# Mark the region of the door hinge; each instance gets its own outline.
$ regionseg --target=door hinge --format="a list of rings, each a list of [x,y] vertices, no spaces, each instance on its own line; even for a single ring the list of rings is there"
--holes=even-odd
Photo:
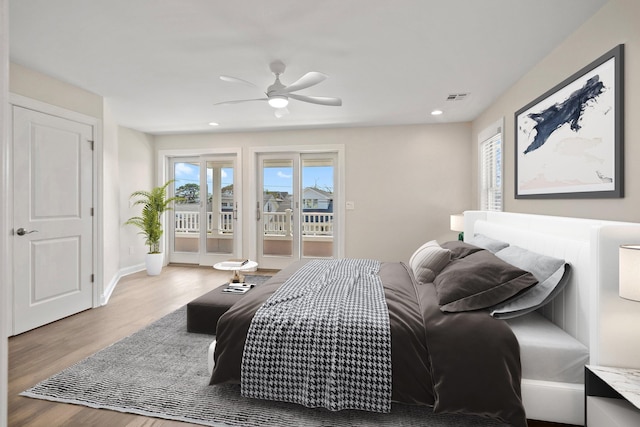
[[[94,209],[92,206],[90,209],[90,216],[94,216]]]
[[[94,141],[92,140],[88,140],[89,144],[90,142],[90,147],[93,152],[94,149]]]
[[[94,274],[91,274],[90,279],[91,283],[94,283]]]

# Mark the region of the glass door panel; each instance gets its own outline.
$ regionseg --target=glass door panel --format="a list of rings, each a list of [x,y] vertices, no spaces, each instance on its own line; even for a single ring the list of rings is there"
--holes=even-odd
[[[262,256],[285,257],[290,259],[294,253],[294,231],[293,222],[294,196],[293,192],[294,184],[294,162],[290,159],[266,159],[262,160],[262,172],[261,176],[262,186],[261,228]]]
[[[237,209],[234,199],[234,169],[232,161],[221,162],[219,161],[206,161],[207,179],[206,178],[207,191],[206,215],[207,221],[206,253],[224,254],[231,255],[234,251],[234,228],[237,216]]]
[[[258,220],[258,261],[263,268],[283,268],[292,262],[304,258],[331,258],[336,254],[334,237],[335,214],[334,209],[337,155],[333,153],[262,153],[258,159],[259,171]]]
[[[237,216],[238,207],[236,199],[239,195],[234,191],[236,174],[236,156],[214,156],[172,159],[170,169],[173,174],[174,184],[174,194],[183,200],[176,202],[173,213],[174,217],[170,258],[171,262],[189,263],[203,265],[211,265],[235,257],[239,247],[238,238],[239,234]]]
[[[185,159],[173,162],[174,186],[175,196],[183,199],[175,203],[174,211],[175,219],[173,246],[173,252],[199,253],[200,223],[200,163],[198,159],[190,160]]]
[[[313,155],[302,155],[302,204],[300,226],[301,226],[302,250],[302,257],[321,258],[332,257],[334,253],[334,239],[333,235],[334,213],[334,159],[330,157]]]

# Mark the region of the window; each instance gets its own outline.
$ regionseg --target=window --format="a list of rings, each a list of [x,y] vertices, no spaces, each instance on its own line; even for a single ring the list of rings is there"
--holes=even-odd
[[[497,131],[494,129],[493,135],[487,138],[482,138],[479,147],[479,168],[480,210],[503,211],[503,205],[502,168],[502,126],[498,126]]]
[[[317,209],[319,206],[318,199],[304,199],[303,202],[304,208],[307,209]]]

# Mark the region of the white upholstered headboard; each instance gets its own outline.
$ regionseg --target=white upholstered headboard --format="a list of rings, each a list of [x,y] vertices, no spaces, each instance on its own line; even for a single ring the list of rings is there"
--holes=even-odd
[[[640,368],[640,302],[627,301],[618,296],[618,248],[621,243],[640,243],[640,224],[597,220],[501,212],[465,211],[465,238],[469,238],[478,233],[542,254],[564,259],[571,264],[572,274],[564,291],[542,310],[544,315],[570,334],[590,348],[591,358],[590,363],[597,364]]]

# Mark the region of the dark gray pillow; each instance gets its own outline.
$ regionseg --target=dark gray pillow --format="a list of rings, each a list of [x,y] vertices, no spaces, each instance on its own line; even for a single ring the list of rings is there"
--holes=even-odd
[[[497,252],[496,256],[508,263],[531,273],[537,278],[538,284],[508,300],[492,307],[491,315],[496,318],[507,319],[524,315],[545,305],[561,292],[568,280],[570,273],[570,265],[561,259],[535,253],[516,246],[510,246]]]
[[[463,258],[473,253],[484,250],[482,248],[475,246],[465,242],[456,240],[457,241],[444,242],[440,247],[451,250],[451,259],[453,260]]]
[[[486,249],[493,253],[495,253],[509,246],[509,243],[503,242],[478,233],[476,234],[468,240],[469,244]]]
[[[489,308],[512,297],[537,283],[535,277],[530,273],[503,261],[487,250],[479,250],[461,258],[457,259],[449,263],[436,277],[434,281],[441,312],[456,312],[477,310]]]

